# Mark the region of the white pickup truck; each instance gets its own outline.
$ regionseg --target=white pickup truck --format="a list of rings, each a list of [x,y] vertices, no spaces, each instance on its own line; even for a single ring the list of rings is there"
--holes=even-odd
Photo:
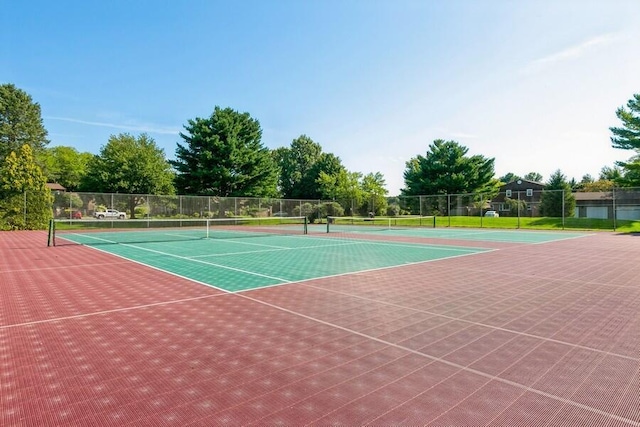
[[[119,219],[125,219],[126,217],[126,213],[113,209],[107,209],[103,211],[97,211],[94,213],[94,217],[98,219],[114,218]]]

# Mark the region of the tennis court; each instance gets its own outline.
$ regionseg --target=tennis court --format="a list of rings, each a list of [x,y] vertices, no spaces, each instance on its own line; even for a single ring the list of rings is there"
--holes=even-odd
[[[451,257],[456,257],[474,254],[489,249],[370,240],[322,238],[323,226],[317,226],[309,236],[289,218],[283,231],[282,225],[268,224],[233,224],[223,221],[222,226],[210,227],[206,230],[195,228],[187,220],[183,224],[188,226],[115,230],[111,228],[97,229],[88,227],[83,230],[71,230],[61,236],[68,241],[94,247],[100,250],[149,266],[227,291],[238,291],[364,271],[424,262]],[[101,220],[87,223],[105,225]]]
[[[485,242],[530,243],[541,243],[581,237],[588,233],[581,232],[553,232],[526,230],[506,230],[486,228],[482,229],[476,228],[435,228],[434,217],[421,217],[417,219],[413,218],[406,220],[391,218],[385,218],[378,220],[334,217],[329,219],[327,232],[344,234],[351,233],[361,234],[382,233],[393,236],[401,236],[434,239],[452,239]],[[419,226],[411,224],[416,222]]]
[[[607,233],[575,235],[559,233],[527,240],[516,232],[511,239],[454,234],[406,236],[398,231],[343,233],[326,233],[319,227],[304,233],[271,233],[255,237],[194,238],[165,236],[148,242],[138,236],[123,243],[104,233],[78,233],[60,238],[85,242],[47,247],[45,232],[0,232],[0,426],[57,425],[234,425],[350,425],[640,426],[640,282],[640,237]]]

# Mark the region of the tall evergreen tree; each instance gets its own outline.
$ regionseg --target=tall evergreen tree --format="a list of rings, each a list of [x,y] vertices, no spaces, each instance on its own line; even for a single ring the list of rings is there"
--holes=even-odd
[[[493,178],[494,174],[494,165],[495,159],[488,159],[480,155],[467,156],[468,149],[454,141],[445,141],[440,139],[435,141],[430,145],[425,157],[420,155],[407,161],[404,174],[405,188],[400,191],[406,196],[419,195],[452,194],[464,194],[480,192],[495,192],[500,183]]]
[[[549,181],[546,183],[544,191],[541,197],[540,205],[541,215],[549,217],[562,217],[564,212],[564,217],[570,217],[574,215],[576,203],[575,198],[572,193],[572,189],[564,174],[560,170],[556,170],[550,177]]]
[[[616,112],[616,116],[622,121],[622,127],[611,127],[610,130],[613,134],[611,141],[614,148],[627,149],[640,149],[640,94],[634,94],[632,98],[627,103],[627,110],[623,107],[619,107]]]
[[[640,149],[637,149],[638,154],[632,157],[626,162],[617,162],[617,165],[621,167],[623,172],[620,176],[615,179],[615,184],[621,187],[640,187]]]
[[[217,106],[209,118],[197,118],[188,121],[184,133],[180,134],[185,144],[178,143],[176,151],[176,160],[171,162],[177,172],[176,187],[180,193],[221,196],[270,197],[276,195],[277,172],[276,165],[270,150],[264,147],[261,141],[262,132],[259,122],[246,113],[240,113],[230,108],[223,109]]]
[[[617,162],[616,164],[624,170],[623,176],[616,178],[616,184],[623,186],[640,186],[640,94],[634,94],[632,98],[627,103],[627,108],[621,107],[617,109],[616,116],[622,121],[622,127],[610,127],[612,134],[611,141],[613,147],[628,150],[634,150],[636,154],[628,162]]]

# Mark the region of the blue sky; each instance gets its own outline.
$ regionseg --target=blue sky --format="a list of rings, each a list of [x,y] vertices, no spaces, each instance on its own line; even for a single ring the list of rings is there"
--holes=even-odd
[[[217,105],[249,113],[261,123],[265,147],[287,146],[300,135],[307,134],[326,151],[339,156],[349,171],[383,172],[391,196],[400,193],[406,160],[425,153],[434,139],[452,139],[469,148],[469,153],[495,158],[496,174],[538,172],[546,179],[557,169],[578,180],[587,173],[597,177],[601,168],[629,158],[635,153],[611,148],[609,127],[620,124],[614,112],[640,90],[640,1],[636,0],[388,0],[324,0],[200,1],[192,0],[26,1],[0,0],[0,83],[12,83],[29,93],[40,106],[52,146],[65,145],[96,154],[113,134],[147,132],[172,159],[180,132],[189,119],[209,116]]]

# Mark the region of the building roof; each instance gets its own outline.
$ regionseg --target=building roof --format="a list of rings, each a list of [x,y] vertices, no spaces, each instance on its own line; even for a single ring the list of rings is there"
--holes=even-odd
[[[573,195],[576,201],[584,201],[589,200],[587,201],[600,200],[612,200],[612,192],[574,192]]]
[[[66,188],[61,185],[57,183],[47,183],[46,186],[52,191],[66,191]]]
[[[518,179],[510,182],[502,186],[501,188],[527,188],[542,189],[545,185],[542,183],[537,182],[523,179]]]

